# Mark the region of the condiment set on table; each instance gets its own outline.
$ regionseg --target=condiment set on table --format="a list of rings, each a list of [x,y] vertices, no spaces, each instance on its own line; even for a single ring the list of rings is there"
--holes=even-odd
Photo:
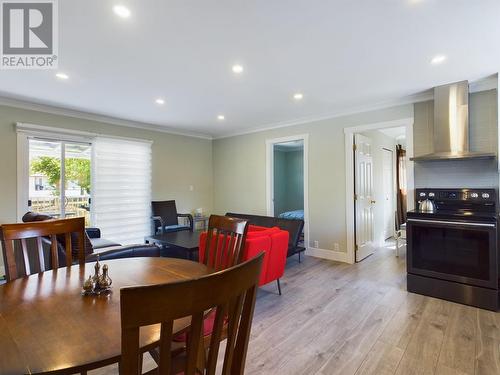
[[[111,292],[112,279],[109,276],[108,267],[105,263],[102,267],[102,274],[101,271],[101,267],[99,261],[99,255],[97,255],[97,259],[96,263],[94,267],[94,276],[90,275],[88,279],[84,282],[83,286],[82,295],[99,295],[112,293]]]

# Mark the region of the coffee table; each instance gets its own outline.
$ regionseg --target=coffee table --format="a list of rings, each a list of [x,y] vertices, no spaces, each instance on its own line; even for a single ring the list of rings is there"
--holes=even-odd
[[[168,248],[171,247],[175,248],[180,249],[186,253],[187,259],[191,260],[195,260],[195,255],[198,251],[199,247],[199,240],[200,234],[204,231],[198,230],[191,231],[183,230],[185,231],[171,232],[162,234],[147,236],[145,237],[145,241],[148,245],[148,243],[156,244],[164,248]]]

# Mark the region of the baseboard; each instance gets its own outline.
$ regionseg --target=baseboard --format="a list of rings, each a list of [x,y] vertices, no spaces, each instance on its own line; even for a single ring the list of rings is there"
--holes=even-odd
[[[319,258],[331,260],[341,262],[348,263],[347,258],[347,253],[345,252],[336,251],[317,248],[313,248],[309,247],[306,251],[305,254],[311,256]]]

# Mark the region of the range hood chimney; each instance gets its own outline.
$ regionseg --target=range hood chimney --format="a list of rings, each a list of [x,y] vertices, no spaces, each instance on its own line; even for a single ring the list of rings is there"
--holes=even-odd
[[[418,161],[446,160],[469,159],[488,159],[497,156],[493,153],[470,152],[469,147],[469,88],[468,81],[462,81],[456,83],[440,86],[434,88],[434,108],[433,153],[428,154],[412,158],[409,160]]]

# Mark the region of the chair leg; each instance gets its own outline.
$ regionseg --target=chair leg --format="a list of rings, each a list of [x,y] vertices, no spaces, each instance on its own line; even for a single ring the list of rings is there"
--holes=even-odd
[[[278,291],[280,296],[282,295],[280,283],[280,279],[277,279],[277,283]]]
[[[299,263],[301,263],[301,253],[299,250],[298,257]]]

